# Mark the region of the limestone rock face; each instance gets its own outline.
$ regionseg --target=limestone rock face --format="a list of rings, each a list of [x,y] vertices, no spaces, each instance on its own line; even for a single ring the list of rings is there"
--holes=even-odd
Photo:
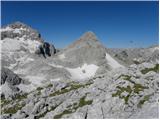
[[[4,27],[2,27],[1,32],[1,38],[2,40],[6,38],[12,38],[10,39],[19,38],[25,37],[23,38],[26,40],[28,39],[35,40],[42,42],[43,41],[41,37],[40,33],[37,33],[39,32],[33,29],[29,26],[23,23],[19,22],[15,22],[15,23],[10,24]]]
[[[52,56],[56,53],[56,49],[55,49],[54,45],[50,44],[42,39],[41,35],[38,31],[23,23],[19,22],[15,22],[15,23],[10,24],[4,27],[2,27],[1,32],[2,47],[3,51],[26,51],[32,53],[36,53],[38,50],[39,52],[37,53],[41,54],[46,57],[46,55],[48,56]],[[2,46],[4,45],[5,47]]]
[[[22,80],[19,76],[10,70],[6,68],[3,68],[2,66],[1,73],[1,89],[2,89],[1,93],[1,97],[2,99],[5,98],[6,98],[6,99],[10,97],[14,97],[16,94],[20,92],[20,89],[16,86],[20,84],[21,84]]]
[[[65,54],[66,57],[68,62],[71,61],[69,62],[73,63],[73,66],[79,66],[84,64],[85,63],[89,64],[93,63],[98,65],[99,64],[103,62],[101,61],[105,61],[105,57],[106,53],[105,47],[101,44],[96,36],[93,32],[87,32],[83,34],[82,37],[81,37],[76,41],[72,44],[67,47],[64,51],[63,54]]]
[[[6,68],[2,68],[1,71],[1,85],[5,84],[5,82],[7,82],[12,85],[17,85],[21,83],[21,78],[10,70]]]

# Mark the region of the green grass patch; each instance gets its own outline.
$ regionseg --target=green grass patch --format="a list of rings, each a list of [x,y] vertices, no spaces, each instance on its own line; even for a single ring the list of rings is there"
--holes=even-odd
[[[158,72],[159,72],[159,64],[157,64],[152,68],[146,68],[142,70],[141,71],[142,74],[145,74],[151,71]]]
[[[41,87],[38,87],[36,90],[40,91],[44,88]]]
[[[86,96],[82,96],[84,97],[80,98],[79,103],[74,103],[73,105],[69,105],[67,108],[69,109],[63,111],[63,112],[54,116],[54,119],[58,119],[62,118],[63,115],[70,114],[76,111],[77,109],[86,105],[88,105],[92,104],[93,100],[89,100],[87,101],[85,100]]]
[[[4,106],[9,104],[11,101],[12,100],[1,99],[1,107],[5,107]]]
[[[114,92],[112,95],[112,97],[118,97],[122,99],[124,99],[126,105],[127,104],[128,104],[129,97],[131,96],[131,93],[135,93],[139,94],[139,92],[145,90],[143,89],[148,89],[148,87],[143,86],[140,84],[134,83],[134,85],[132,89],[130,86],[124,87],[117,86],[118,89],[115,94]],[[124,92],[127,92],[128,94],[129,95],[125,96],[120,95]]]
[[[17,104],[12,107],[3,109],[2,112],[4,114],[15,114],[18,110],[22,109],[25,105],[25,104],[20,105],[20,104],[17,103]]]
[[[87,101],[85,100],[86,96],[85,96],[81,98],[77,107],[80,108],[78,107],[83,107],[83,106],[92,104],[93,100],[89,100]]]
[[[139,63],[140,65],[140,62],[135,60],[133,60],[133,63],[138,65]]]
[[[151,95],[145,95],[147,96],[143,96],[145,97],[141,100],[140,101],[137,105],[138,108],[141,108],[144,103],[149,100],[150,96]]]
[[[65,110],[61,113],[54,116],[54,119],[60,119],[63,115],[67,114],[71,114],[72,112],[72,110],[68,109],[70,110]]]
[[[52,93],[49,95],[50,97],[60,95],[71,91],[74,90],[84,87],[88,86],[89,85],[93,83],[79,84],[74,84],[76,83],[72,84],[68,87],[54,92],[55,93]]]
[[[133,87],[134,93],[140,94],[139,93],[139,92],[145,90],[143,89],[148,89],[148,87],[143,86],[140,84],[135,83]]]
[[[1,99],[1,106],[2,108],[7,105],[11,103],[12,102],[17,101],[15,100],[20,101],[27,98],[28,93],[27,93],[20,95],[21,94],[17,94],[13,99],[14,100]]]
[[[36,89],[38,91],[37,95],[40,95],[41,94],[41,90],[45,88],[39,87]]]
[[[118,89],[116,93],[112,94],[112,97],[117,97],[117,96],[122,99],[124,99],[126,105],[127,103],[128,105],[128,102],[130,95],[132,91],[131,87],[129,86],[128,85],[125,89],[125,87],[121,87],[117,86]],[[127,96],[121,96],[122,93],[126,91],[128,94]]]
[[[121,74],[123,75],[121,75],[116,79],[123,78],[121,79],[126,80],[130,81],[131,77],[132,76]]]
[[[58,105],[56,106],[50,108],[52,109],[48,110],[48,109],[43,113],[35,116],[34,119],[38,119],[44,117],[47,113],[52,111],[56,109]]]
[[[52,87],[53,87],[53,84],[49,84],[47,87],[47,88]]]
[[[29,93],[25,93],[21,95],[20,94],[16,95],[14,99],[12,100],[16,100],[20,101],[27,98],[28,94]]]

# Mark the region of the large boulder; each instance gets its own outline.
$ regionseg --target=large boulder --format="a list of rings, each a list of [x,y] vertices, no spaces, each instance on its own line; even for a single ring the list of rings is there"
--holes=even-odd
[[[5,84],[5,82],[7,82],[11,85],[16,85],[20,84],[22,79],[16,74],[10,70],[6,68],[2,68],[1,71],[1,85]]]
[[[4,68],[2,66],[1,73],[1,97],[2,99],[7,98],[14,98],[16,94],[18,94],[22,91],[16,86],[22,83],[22,79],[16,74],[10,70],[6,68]]]

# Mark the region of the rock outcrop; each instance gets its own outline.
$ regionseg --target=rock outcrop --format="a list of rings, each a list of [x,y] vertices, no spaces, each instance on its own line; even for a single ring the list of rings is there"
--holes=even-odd
[[[17,75],[10,70],[6,68],[2,68],[1,71],[1,85],[5,84],[5,82],[7,82],[12,85],[16,85],[20,84],[22,79]]]
[[[10,70],[6,68],[3,68],[2,66],[1,73],[1,90],[2,88],[1,94],[1,98],[4,99],[4,98],[6,99],[10,97],[12,98],[13,97],[19,92],[20,92],[20,89],[15,85],[17,85],[21,84],[22,80],[19,76]]]
[[[54,46],[46,42],[44,42],[44,43],[38,46],[38,48],[35,53],[39,55],[44,55],[42,56],[46,58],[48,56],[49,57],[54,55],[55,53],[56,55],[56,50]]]

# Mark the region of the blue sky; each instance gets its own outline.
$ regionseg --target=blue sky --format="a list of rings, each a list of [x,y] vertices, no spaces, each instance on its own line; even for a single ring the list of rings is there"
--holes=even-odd
[[[61,48],[65,47],[70,44],[74,41],[78,39],[82,34],[88,31],[92,31],[96,34],[99,39],[105,46],[110,48],[137,47],[146,47],[154,44],[158,44],[159,40],[158,26],[158,1],[144,1],[138,2],[134,1],[122,2],[123,1],[117,2],[113,1],[111,2],[107,1],[95,2],[88,2],[84,1],[78,2],[57,2],[53,1],[47,2],[43,1],[39,2],[28,1],[24,2],[25,1],[19,2],[21,1],[8,2],[6,1],[2,3],[1,13],[2,17],[2,25],[6,25],[16,21],[20,21],[25,23],[31,26],[39,31],[44,39],[49,42],[54,44],[56,48]]]

